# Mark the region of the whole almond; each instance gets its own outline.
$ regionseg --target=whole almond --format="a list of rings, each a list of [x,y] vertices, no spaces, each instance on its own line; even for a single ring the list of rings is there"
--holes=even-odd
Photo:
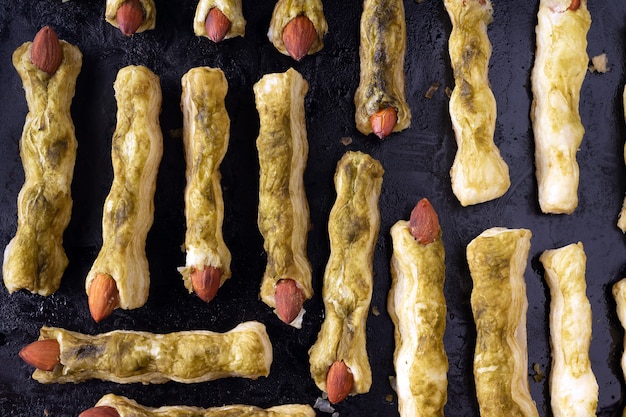
[[[328,400],[333,404],[337,404],[346,398],[351,392],[354,381],[354,376],[350,370],[343,361],[336,361],[330,366],[326,380],[326,389],[328,396]]]
[[[411,213],[409,225],[412,236],[421,244],[425,245],[433,242],[440,236],[440,228],[438,216],[428,199],[424,198],[418,202]]]
[[[88,290],[88,303],[91,314],[95,321],[98,322],[107,317],[119,306],[119,292],[115,280],[107,274],[98,273],[93,280]]]
[[[231,21],[227,18],[219,8],[213,6],[210,10],[205,21],[205,28],[208,36],[213,42],[218,43],[223,40],[232,25]]]
[[[63,55],[60,42],[57,35],[53,29],[48,26],[44,26],[36,35],[31,46],[31,62],[41,70],[51,75],[55,73],[59,67],[62,61]]]
[[[307,54],[317,37],[316,29],[310,19],[304,15],[298,15],[289,22],[287,24],[283,30],[282,37],[283,43],[287,51],[292,58],[299,61]]]
[[[387,108],[380,109],[376,112],[370,116],[370,124],[372,128],[373,133],[381,139],[383,139],[390,134],[393,130],[397,122],[397,114],[396,110],[392,107],[385,107]]]
[[[289,324],[297,317],[301,310],[304,300],[304,295],[302,290],[293,279],[280,279],[276,285],[275,290],[276,313],[283,322]]]
[[[206,302],[210,302],[215,296],[219,288],[221,280],[222,272],[219,268],[215,268],[211,266],[206,266],[201,269],[197,268],[193,268],[190,275],[193,290],[199,298]]]
[[[144,19],[144,10],[142,5],[139,0],[126,0],[118,9],[116,15],[116,21],[121,32],[126,36],[131,36],[136,32],[141,25]]]
[[[120,417],[120,415],[116,409],[112,407],[108,406],[98,406],[91,408],[84,411],[78,417]]]
[[[60,362],[60,347],[58,341],[54,339],[42,339],[29,344],[20,350],[19,356],[28,364],[44,371],[52,371]]]

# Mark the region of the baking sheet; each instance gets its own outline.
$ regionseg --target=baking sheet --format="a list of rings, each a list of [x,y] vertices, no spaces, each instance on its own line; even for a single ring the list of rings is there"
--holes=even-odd
[[[463,209],[451,191],[449,172],[456,150],[448,113],[445,87],[454,88],[446,41],[452,28],[441,0],[405,1],[407,28],[406,91],[413,118],[411,128],[381,141],[355,130],[353,96],[358,84],[358,36],[361,1],[323,1],[329,30],[323,50],[298,62],[277,52],[266,37],[274,2],[270,0],[243,1],[247,35],[217,44],[193,35],[192,24],[196,0],[157,1],[157,29],[126,39],[104,20],[104,1],[0,1],[0,244],[4,247],[16,231],[16,197],[24,181],[18,146],[27,109],[21,82],[11,63],[11,54],[22,43],[32,39],[39,28],[50,24],[62,38],[80,47],[84,58],[71,111],[79,144],[73,187],[73,216],[63,240],[70,262],[58,292],[46,298],[21,291],[10,295],[3,286],[0,290],[0,416],[75,416],[109,392],[124,395],[150,406],[183,404],[205,407],[243,402],[264,407],[293,402],[313,404],[320,393],[309,376],[307,351],[314,342],[324,314],[321,293],[323,269],[328,258],[327,219],[335,197],[332,179],[337,161],[347,150],[362,150],[380,160],[386,170],[380,199],[381,227],[374,258],[375,286],[367,324],[368,348],[374,381],[369,393],[351,397],[335,407],[340,416],[397,416],[397,401],[388,379],[393,373],[393,326],[385,308],[390,281],[389,262],[392,246],[388,230],[397,220],[406,218],[419,198],[428,197],[439,214],[446,251],[446,295],[448,315],[444,342],[449,360],[447,416],[477,416],[478,412],[471,368],[475,333],[469,302],[472,284],[465,259],[465,246],[483,230],[495,226],[529,228],[533,234],[527,270],[529,382],[541,416],[550,415],[547,377],[535,379],[534,364],[547,376],[550,366],[548,317],[549,294],[538,258],[542,251],[582,241],[587,255],[587,292],[593,311],[592,367],[600,385],[598,416],[620,415],[622,407],[623,380],[619,366],[623,338],[610,292],[611,285],[624,275],[626,255],[625,238],[615,225],[626,188],[623,156],[624,126],[621,93],[624,83],[624,40],[626,36],[626,3],[621,0],[591,1],[589,7],[593,21],[588,38],[588,55],[608,54],[610,71],[604,74],[588,73],[582,88],[580,109],[586,133],[578,155],[580,169],[579,206],[572,215],[543,215],[538,208],[530,118],[530,76],[534,53],[534,31],[538,2],[497,1],[489,34],[493,47],[489,74],[498,107],[495,141],[510,169],[512,186],[502,198]],[[255,380],[227,379],[200,384],[122,385],[99,381],[62,385],[42,385],[31,379],[32,368],[18,359],[18,350],[36,339],[41,325],[59,326],[91,335],[120,328],[164,332],[195,329],[227,331],[243,320],[259,320],[266,325],[275,350],[270,377]],[[144,64],[161,77],[163,96],[161,124],[164,135],[164,155],[159,171],[155,201],[155,219],[146,246],[152,278],[148,303],[135,311],[116,310],[111,317],[96,325],[89,315],[83,281],[101,245],[100,225],[103,204],[111,183],[110,143],[115,124],[116,107],[112,85],[118,69],[129,64]],[[252,87],[265,73],[286,71],[292,65],[311,84],[305,102],[310,153],[304,180],[313,222],[307,245],[314,272],[315,297],[304,305],[307,310],[301,331],[285,326],[258,298],[259,283],[266,261],[256,223],[258,174],[255,140],[259,128]],[[204,65],[222,68],[230,84],[226,104],[231,120],[230,146],[222,167],[225,206],[224,237],[233,255],[232,275],[209,305],[188,294],[175,267],[183,264],[184,217],[183,213],[184,161],[181,138],[180,79],[189,68]],[[423,96],[434,81],[442,85],[430,100]]]

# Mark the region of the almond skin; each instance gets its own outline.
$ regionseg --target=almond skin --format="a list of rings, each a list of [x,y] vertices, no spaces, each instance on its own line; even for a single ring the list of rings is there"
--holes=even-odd
[[[350,370],[343,361],[335,361],[330,367],[327,375],[326,384],[326,389],[328,396],[329,403],[336,404],[344,400],[351,392],[354,381],[354,376]]]
[[[219,268],[215,268],[211,266],[206,266],[201,269],[193,268],[190,275],[193,289],[197,296],[207,303],[211,301],[215,296],[219,288],[222,274],[222,272]]]
[[[98,273],[91,283],[88,292],[88,301],[89,309],[93,318],[97,322],[99,322],[110,315],[119,305],[119,292],[115,280],[108,274]]]
[[[108,406],[98,406],[91,408],[84,411],[78,417],[120,417],[120,415],[116,409],[112,407]]]
[[[373,133],[381,139],[383,139],[389,135],[393,130],[397,122],[397,114],[396,110],[392,107],[385,107],[387,108],[380,109],[376,112],[370,116],[370,124],[372,128]]]
[[[31,62],[41,70],[51,75],[55,73],[61,64],[63,56],[60,42],[57,35],[53,29],[48,26],[44,26],[35,36],[31,49]]]
[[[572,0],[572,1],[569,7],[568,6],[568,10],[575,11],[580,7],[580,0]]]
[[[116,16],[116,20],[119,28],[123,35],[130,36],[136,32],[141,25],[144,19],[144,10],[139,0],[128,0],[122,4],[117,11]]]
[[[28,364],[44,371],[52,371],[60,362],[60,346],[57,340],[53,339],[44,339],[33,342],[21,349],[19,356]]]
[[[412,236],[422,245],[426,245],[435,241],[440,236],[440,228],[438,216],[428,199],[424,198],[418,202],[411,213],[409,225]]]
[[[275,289],[275,294],[276,312],[278,316],[284,323],[289,324],[297,317],[301,310],[304,300],[304,294],[302,290],[293,279],[282,279],[277,282]]]
[[[223,13],[219,8],[213,6],[210,10],[205,21],[205,28],[208,36],[213,42],[218,43],[222,41],[225,37],[231,27],[232,23]]]
[[[317,37],[317,33],[313,24],[309,18],[303,15],[298,15],[287,24],[283,30],[282,37],[283,43],[290,56],[297,61],[299,61],[307,54]]]

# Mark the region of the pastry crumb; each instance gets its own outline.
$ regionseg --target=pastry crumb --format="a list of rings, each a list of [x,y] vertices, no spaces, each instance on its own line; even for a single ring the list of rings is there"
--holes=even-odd
[[[608,66],[608,58],[605,52],[602,54],[598,55],[591,58],[591,64],[589,67],[590,72],[606,73],[611,70]]]
[[[351,144],[353,140],[352,139],[351,137],[342,137],[340,140],[341,143],[345,146],[347,146]]]
[[[440,88],[441,84],[442,83],[436,82],[434,82],[428,89],[425,94],[425,98],[431,99],[434,95],[436,91]]]
[[[377,306],[373,306],[372,309],[372,313],[374,316],[378,316],[380,315],[380,311]]]
[[[540,365],[538,363],[534,363],[533,365],[533,369],[535,373],[532,378],[536,381],[534,382],[540,382],[544,380],[545,376],[545,375],[542,370]]]

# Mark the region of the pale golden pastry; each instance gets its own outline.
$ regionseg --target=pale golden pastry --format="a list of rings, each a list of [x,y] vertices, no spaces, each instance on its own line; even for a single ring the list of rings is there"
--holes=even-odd
[[[622,232],[626,232],[626,196],[623,201],[623,205],[618,217],[618,221],[617,225]],[[624,117],[626,122],[626,88],[625,86],[622,96],[622,101],[624,112]],[[626,164],[626,144],[624,147],[624,160]]]
[[[205,24],[208,15],[212,8],[218,8],[221,12],[230,22],[230,26],[225,34],[224,39],[228,39],[245,35],[245,31],[246,21],[243,16],[242,7],[242,0],[200,0],[197,6],[193,22],[194,33],[198,36],[208,36]]]
[[[549,380],[551,408],[554,417],[572,417],[595,416],[598,399],[598,385],[592,370],[589,355],[592,332],[592,315],[591,306],[586,295],[586,283],[585,279],[586,257],[582,243],[578,242],[561,248],[543,251],[539,259],[545,269],[545,279],[550,290],[550,343],[552,350],[552,363]]]
[[[573,212],[578,204],[579,167],[575,158],[585,132],[579,113],[580,90],[588,67],[587,42],[586,38],[591,22],[586,0],[540,0],[536,30],[536,49],[534,65],[531,75],[533,99],[530,113],[535,141],[535,159],[539,204],[543,213],[568,214]],[[570,7],[579,3],[575,10]]]
[[[626,329],[626,278],[622,278],[621,280],[614,284],[612,288],[612,292],[616,305],[616,311],[621,325],[623,329]],[[626,333],[623,339],[623,349],[620,364],[622,371],[623,376],[626,377]],[[626,409],[624,409],[622,413],[622,417],[626,417]]]
[[[156,8],[154,0],[137,0],[140,4],[143,10],[143,19],[135,32],[136,33],[154,29],[156,25]],[[105,20],[116,28],[121,28],[117,20],[118,16],[117,13],[119,8],[129,0],[106,0]]]
[[[24,169],[25,181],[17,200],[18,214],[17,231],[5,249],[2,273],[4,282],[10,293],[22,289],[42,295],[50,295],[58,289],[68,261],[63,246],[63,234],[70,220],[72,208],[71,188],[77,149],[77,142],[70,112],[71,103],[75,90],[76,80],[82,65],[82,54],[78,48],[64,41],[60,41],[62,60],[57,70],[51,75],[41,70],[31,62],[32,42],[26,42],[16,49],[13,55],[13,63],[23,83],[29,111],[26,117],[20,144],[20,153]]]
[[[326,382],[330,366],[343,361],[353,378],[350,394],[368,393],[372,382],[372,376],[366,346],[366,324],[373,288],[373,256],[380,225],[380,213],[378,205],[384,171],[380,163],[367,154],[349,151],[338,162],[334,178],[337,197],[330,213],[328,227],[330,243],[330,256],[324,273],[322,294],[325,310],[324,320],[316,341],[309,351],[311,374],[317,386],[329,394],[329,399],[334,402]]]
[[[527,349],[526,316],[528,305],[524,276],[530,247],[531,231],[524,229],[491,228],[485,231],[467,245],[467,258],[473,285],[471,296],[471,305],[477,332],[474,359],[474,376],[478,403],[482,417],[497,416],[507,417],[518,416],[538,416],[537,408],[530,395],[528,381],[528,356]]]
[[[492,49],[487,32],[487,25],[492,22],[493,9],[490,0],[445,0],[444,4],[452,22],[452,30],[449,40],[449,52],[455,80],[455,87],[450,98],[449,110],[458,149],[450,172],[452,189],[462,206],[477,204],[495,199],[505,194],[510,185],[509,169],[494,141],[496,117],[496,101],[489,84],[488,69]]]
[[[311,55],[321,50],[324,46],[323,39],[328,30],[328,26],[323,11],[323,5],[321,0],[278,0],[273,11],[268,32],[268,38],[279,52],[286,55],[290,55],[283,38],[283,31],[292,20],[298,16],[305,16],[312,24],[315,31],[315,35],[311,40],[311,46],[307,49],[306,54]]]

